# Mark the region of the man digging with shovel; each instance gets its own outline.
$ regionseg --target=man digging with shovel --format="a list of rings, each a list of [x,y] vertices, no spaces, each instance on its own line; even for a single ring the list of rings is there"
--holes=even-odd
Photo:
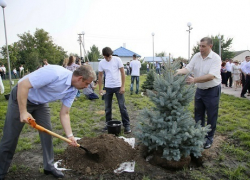
[[[60,113],[60,117],[61,123],[67,136],[71,141],[70,145],[77,146],[77,142],[75,140],[71,129],[69,112],[70,108],[79,89],[86,88],[96,77],[95,73],[91,67],[92,66],[81,66],[73,72],[66,69],[61,66],[55,65],[51,65],[39,69],[22,78],[12,90],[9,99],[8,106],[2,139],[0,143],[0,180],[4,179],[4,178],[7,173],[14,155],[20,133],[25,123],[29,123],[28,119],[35,119],[37,124],[38,124],[51,131],[50,112],[48,102],[59,100],[63,101]],[[44,172],[46,175],[51,174],[57,178],[65,177],[63,173],[55,168],[53,164],[54,162],[54,157],[52,140],[52,136],[46,133],[39,131],[40,138],[43,152],[43,160]]]

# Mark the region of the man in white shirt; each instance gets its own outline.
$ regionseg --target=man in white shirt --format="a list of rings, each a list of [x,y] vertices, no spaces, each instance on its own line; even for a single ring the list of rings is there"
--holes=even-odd
[[[232,70],[232,66],[235,64],[233,64],[233,60],[231,58],[226,64],[227,76],[226,83],[226,87],[228,87],[228,79],[229,81],[229,87],[232,88],[232,72],[231,74]]]
[[[207,124],[211,124],[211,131],[207,135],[207,139],[204,145],[205,150],[206,149],[210,148],[213,142],[213,139],[216,127],[216,124],[218,116],[219,101],[221,92],[221,77],[220,73],[221,65],[221,60],[220,56],[212,51],[213,42],[211,38],[206,37],[201,39],[200,44],[200,52],[195,54],[188,65],[185,68],[177,70],[177,74],[185,74],[189,73],[194,72],[194,77],[188,77],[186,81],[189,83],[196,83],[197,87],[195,98],[195,121],[197,122],[201,120],[201,125],[205,127],[205,114],[207,114]]]
[[[130,125],[130,121],[125,104],[124,91],[125,93],[125,76],[124,67],[120,58],[118,57],[112,56],[113,52],[110,47],[107,47],[103,48],[102,53],[104,57],[104,59],[100,61],[98,71],[99,94],[102,95],[104,94],[104,90],[103,92],[102,87],[103,72],[105,72],[105,88],[106,92],[104,100],[105,100],[105,105],[106,123],[107,123],[112,120],[112,104],[113,94],[115,94],[118,101],[118,103],[122,119],[122,121],[124,128],[124,133],[131,133]],[[103,130],[107,130],[107,126],[105,126]]]
[[[247,61],[244,66],[242,70],[243,70],[243,73],[245,77],[245,83],[241,93],[241,97],[244,98],[246,98],[245,95],[250,86],[250,58],[248,55],[247,60]]]
[[[246,79],[245,80],[244,68],[246,64],[249,60],[248,59],[249,56],[246,56],[245,59],[246,60],[241,63],[240,67],[242,74],[241,72],[241,77],[242,89],[244,87]]]
[[[19,76],[21,79],[24,75],[24,68],[22,64],[19,68]]]
[[[133,93],[133,88],[134,80],[136,80],[136,92],[134,93],[138,94],[139,90],[139,81],[140,71],[141,65],[140,61],[136,59],[136,54],[134,54],[133,57],[133,61],[131,61],[130,65],[131,71],[132,69],[131,76],[131,87],[130,85],[131,96]]]
[[[2,79],[5,79],[6,71],[6,69],[4,65],[1,66],[2,72]]]

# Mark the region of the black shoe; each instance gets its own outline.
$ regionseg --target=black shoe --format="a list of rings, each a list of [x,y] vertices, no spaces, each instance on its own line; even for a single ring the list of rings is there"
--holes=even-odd
[[[247,98],[243,95],[241,95],[241,98]]]
[[[133,93],[133,91],[131,91],[130,94],[131,96]]]
[[[124,131],[125,134],[128,134],[132,132],[129,125],[127,126],[125,126]]]
[[[212,144],[207,142],[207,143],[204,144],[204,149],[209,149],[212,145]]]
[[[64,176],[64,174],[60,171],[56,169],[54,169],[50,171],[44,169],[44,174],[47,175],[51,174],[52,175],[57,178],[63,178]]]

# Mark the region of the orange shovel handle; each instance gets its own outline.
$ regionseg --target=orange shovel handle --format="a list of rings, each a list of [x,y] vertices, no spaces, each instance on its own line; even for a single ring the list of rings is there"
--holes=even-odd
[[[28,118],[28,119],[30,126],[40,131],[44,132],[60,139],[69,143],[73,142],[71,140],[64,137],[49,130],[37,124],[34,119]],[[79,147],[80,147],[79,143],[78,146]]]

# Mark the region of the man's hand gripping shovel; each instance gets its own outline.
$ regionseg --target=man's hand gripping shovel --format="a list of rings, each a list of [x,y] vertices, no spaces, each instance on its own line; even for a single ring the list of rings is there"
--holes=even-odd
[[[34,119],[28,118],[29,124],[32,127],[42,132],[44,132],[51,135],[52,136],[56,137],[66,142],[70,143],[72,142],[71,140],[64,137],[49,130],[37,124]],[[79,144],[77,144],[78,147],[86,151],[86,154],[90,157],[96,161],[100,160],[99,159],[99,158],[98,154],[93,153],[91,152],[87,149]]]

